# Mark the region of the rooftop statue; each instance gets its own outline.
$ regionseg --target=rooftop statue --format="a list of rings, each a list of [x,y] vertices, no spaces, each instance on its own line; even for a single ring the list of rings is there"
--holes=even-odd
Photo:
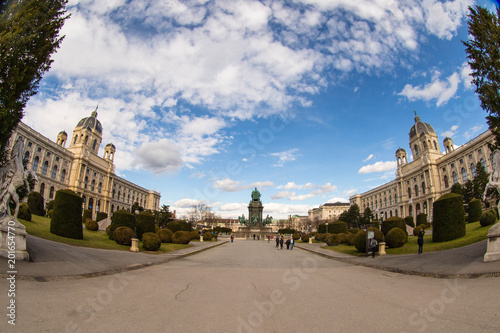
[[[252,197],[252,201],[260,201],[261,194],[260,193],[257,189],[256,187],[252,192],[251,197]]]

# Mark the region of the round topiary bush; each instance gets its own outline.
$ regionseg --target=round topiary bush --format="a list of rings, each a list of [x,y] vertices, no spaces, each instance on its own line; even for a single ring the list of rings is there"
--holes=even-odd
[[[326,244],[329,246],[335,246],[339,245],[339,238],[340,238],[338,234],[327,234],[326,239]]]
[[[111,220],[109,236],[110,239],[114,239],[114,232],[118,227],[125,226],[133,230],[134,232],[135,224],[135,216],[127,210],[118,210],[113,213]]]
[[[355,236],[354,241],[354,245],[358,251],[362,253],[366,253],[366,231],[364,230],[360,230]],[[374,233],[375,239],[379,242],[377,243],[383,242],[384,238],[384,236],[382,232],[371,227],[367,229],[371,231],[374,230],[375,234]]]
[[[347,235],[346,240],[346,244],[349,246],[353,246],[355,243],[356,234],[350,233],[348,234]]]
[[[395,227],[389,231],[385,237],[385,241],[388,247],[393,248],[398,248],[403,246],[407,241],[406,233],[398,227]]]
[[[174,233],[173,232],[172,238],[172,242],[176,244],[188,244],[190,241],[191,240],[189,232],[183,231],[182,232],[181,230]]]
[[[82,223],[85,224],[88,218],[92,219],[92,214],[91,210],[85,209],[83,211],[82,219]]]
[[[28,195],[27,203],[30,208],[31,214],[37,215],[40,216],[45,216],[44,199],[42,195],[38,192],[30,192]]]
[[[131,244],[131,240],[134,236],[134,230],[128,227],[124,226],[120,226],[115,229],[113,233],[113,238],[117,244],[130,246]]]
[[[160,229],[155,233],[159,236],[162,243],[172,243],[172,237],[173,233],[168,229],[167,228],[164,228]]]
[[[424,228],[421,227],[423,226],[418,226],[413,229],[413,235],[415,236],[419,236],[417,235],[421,232],[420,231],[424,229]]]
[[[168,222],[166,227],[174,233],[181,230],[181,224],[179,222],[175,221],[170,221],[172,222]]]
[[[190,237],[190,240],[199,240],[200,236],[201,235],[197,232],[199,231],[192,231],[188,232],[188,233]]]
[[[17,217],[26,221],[31,221],[32,218],[31,213],[29,206],[25,203],[20,203]]]
[[[53,212],[50,225],[50,232],[56,235],[69,238],[78,239],[83,239],[83,227],[81,217],[82,198],[75,192],[66,189],[57,191],[55,196],[54,203]]]
[[[324,242],[325,240],[326,235],[321,233],[317,233],[315,236],[315,240],[320,242]]]
[[[152,232],[147,232],[142,235],[142,246],[144,250],[149,251],[158,251],[161,246],[162,241],[161,243],[160,237],[156,234]]]
[[[413,216],[407,216],[406,218],[405,216],[405,221],[406,225],[410,226],[411,227],[415,227],[415,225],[414,221]],[[418,223],[417,224],[418,226]]]
[[[47,217],[51,218],[53,213],[53,210],[51,209],[47,211]]]
[[[202,236],[203,236],[203,240],[206,241],[211,241],[213,239],[213,235],[209,232],[204,232]]]
[[[468,218],[467,220],[469,223],[474,222],[480,221],[482,213],[482,208],[481,201],[478,199],[474,199],[469,202],[468,207],[469,211],[468,214]]]
[[[92,231],[96,231],[100,228],[99,227],[97,222],[92,220],[93,219],[87,219],[86,223],[85,224],[86,229]]]
[[[309,242],[310,236],[307,234],[303,234],[301,238],[302,242],[307,243]]]
[[[158,225],[155,224],[155,233],[160,229]]]
[[[479,222],[480,220],[480,225],[483,227],[495,224],[495,223],[497,220],[497,214],[495,210],[491,209],[490,209],[482,213]]]
[[[294,241],[296,241],[300,239],[300,234],[298,233],[294,233],[292,237]]]
[[[338,234],[339,239],[337,240],[339,240],[339,244],[344,244],[346,243],[347,235],[346,233],[342,233]]]
[[[395,227],[399,227],[406,235],[406,223],[405,219],[401,218],[402,217],[393,216],[384,221],[383,221],[381,230],[384,235],[385,236],[391,229]]]
[[[460,194],[448,193],[436,200],[433,205],[433,223],[432,242],[441,242],[456,239],[465,236],[466,232],[465,221],[465,213],[463,205],[463,198]]]
[[[108,235],[108,239],[109,237],[110,239],[111,227],[109,224],[106,228],[106,234]]]

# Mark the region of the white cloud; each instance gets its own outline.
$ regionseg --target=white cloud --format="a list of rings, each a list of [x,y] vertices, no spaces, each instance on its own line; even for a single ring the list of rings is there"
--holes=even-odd
[[[288,198],[294,196],[295,196],[295,192],[283,191],[281,191],[271,196],[271,199],[276,200],[284,198]]]
[[[469,140],[473,137],[475,136],[483,129],[484,125],[477,125],[475,126],[474,126],[465,132],[464,135],[465,136],[467,140]]]
[[[218,188],[224,192],[236,192],[252,188],[264,188],[274,186],[274,183],[270,181],[256,182],[246,185],[242,185],[240,181],[238,181],[228,178],[224,178],[222,179],[214,180],[213,184],[214,188]]]
[[[362,161],[365,162],[366,162],[372,159],[374,156],[373,154],[370,154],[367,158]]]
[[[222,205],[219,208],[220,211],[244,211],[247,209],[248,205],[244,203],[230,203]]]
[[[137,167],[150,170],[156,173],[161,173],[171,171],[175,171],[181,168],[184,164],[178,147],[166,139],[162,139],[156,142],[150,142],[144,143],[136,150],[135,155],[136,159],[134,163]]]
[[[360,174],[372,173],[377,172],[382,172],[394,169],[398,166],[396,161],[390,161],[384,162],[380,161],[373,164],[367,165],[362,167],[358,172]]]
[[[274,218],[283,218],[289,215],[308,215],[308,210],[312,207],[309,205],[295,205],[275,203],[267,203],[264,207],[263,213],[271,215]]]
[[[335,197],[330,199],[326,202],[329,203],[334,203],[338,202],[345,203],[349,203],[349,200],[344,198],[339,197]]]
[[[458,125],[453,125],[449,130],[442,133],[441,132],[441,137],[448,137],[452,138],[456,133],[459,127]]]
[[[278,161],[272,166],[279,167],[283,167],[286,162],[294,161],[296,158],[296,154],[299,150],[295,148],[289,150],[281,152],[274,153],[270,153],[269,155],[278,158]]]
[[[460,81],[459,73],[454,73],[447,78],[447,82],[440,80],[440,72],[435,71],[432,78],[432,82],[427,84],[423,87],[414,87],[410,84],[406,84],[402,91],[397,94],[407,97],[411,101],[422,100],[427,101],[436,100],[436,106],[440,106],[441,104],[445,103],[455,95]]]
[[[183,198],[183,199],[177,201],[171,206],[182,208],[188,208],[201,204],[207,204],[206,200],[200,200],[187,198]]]
[[[466,89],[473,89],[472,79],[473,79],[471,75],[472,74],[472,70],[469,65],[468,62],[464,62],[463,64],[460,72],[462,81]]]

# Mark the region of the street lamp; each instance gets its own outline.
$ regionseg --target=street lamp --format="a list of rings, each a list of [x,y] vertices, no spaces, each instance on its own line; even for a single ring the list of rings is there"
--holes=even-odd
[[[130,251],[133,252],[139,252],[138,244],[137,231],[137,217],[139,214],[139,210],[135,210],[134,215],[134,238],[132,238],[131,242],[131,246]]]
[[[328,232],[328,222],[326,222],[326,235]]]

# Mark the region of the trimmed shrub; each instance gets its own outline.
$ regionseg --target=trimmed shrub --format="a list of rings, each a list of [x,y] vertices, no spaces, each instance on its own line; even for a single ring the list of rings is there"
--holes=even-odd
[[[311,237],[307,234],[303,234],[305,235],[302,235],[301,239],[304,243],[308,243],[310,238]]]
[[[366,231],[364,230],[360,230],[355,236],[354,241],[354,245],[358,251],[362,253],[366,253]],[[384,238],[384,236],[382,232],[371,227],[367,229],[370,230],[374,230],[375,234],[375,239],[379,242],[377,243],[383,242]]]
[[[106,228],[106,234],[109,236],[107,237],[111,239],[110,234],[111,236],[111,227],[109,224]]]
[[[159,236],[162,243],[172,243],[172,237],[173,233],[168,229],[167,228],[164,228],[160,229],[155,233]]]
[[[294,233],[292,237],[294,241],[298,241],[296,240],[300,239],[300,234],[298,233]]]
[[[129,228],[134,231],[135,225],[135,216],[127,210],[118,210],[113,213],[111,220],[109,238],[113,240],[114,234],[114,232],[118,227],[125,226]]]
[[[327,234],[326,239],[326,244],[329,246],[337,246],[340,242],[339,243],[339,238],[340,238],[338,234]]]
[[[347,235],[346,233],[340,233],[339,235],[338,233],[339,240],[339,244],[344,244],[346,243]]]
[[[190,238],[190,240],[196,239],[194,240],[199,240],[200,236],[199,232],[194,230],[189,232],[188,231]]]
[[[320,242],[324,242],[325,240],[326,235],[322,233],[317,233],[315,236],[315,240]]]
[[[142,235],[147,232],[150,232],[155,233],[155,221],[154,217],[151,213],[147,211],[143,211],[138,214],[137,219],[137,238],[142,241]]]
[[[98,222],[107,218],[108,217],[107,213],[103,212],[97,212],[96,215],[96,222]]]
[[[348,230],[348,228],[347,223],[340,221],[337,220],[330,224],[329,223],[328,229],[329,233],[338,234],[343,233],[347,234]]]
[[[468,205],[469,209],[468,218],[467,220],[469,223],[474,222],[480,221],[482,213],[482,208],[481,201],[478,199],[474,199],[470,201]]]
[[[176,244],[188,244],[190,241],[190,235],[188,232],[180,230],[172,234],[172,242]]]
[[[57,191],[55,195],[53,213],[51,218],[50,229],[50,233],[64,237],[76,239],[83,239],[83,227],[81,217],[82,198],[76,193],[66,189]]]
[[[407,216],[406,218],[405,216],[405,221],[406,225],[410,226],[411,227],[415,227],[414,219],[413,216]],[[417,224],[418,226],[418,221]]]
[[[356,234],[352,233],[348,233],[350,234],[347,234],[346,240],[346,244],[349,246],[353,246],[355,243]]]
[[[359,228],[349,228],[348,231],[350,233],[354,234],[354,235],[358,233],[360,230]]]
[[[144,250],[149,251],[158,251],[161,246],[162,241],[161,243],[160,237],[156,234],[152,232],[144,232],[142,236],[142,246]]]
[[[423,225],[421,224],[427,225],[427,214],[423,213],[421,213],[417,215],[417,225]]]
[[[209,232],[204,232],[202,236],[203,236],[203,240],[206,241],[211,241],[213,239],[213,235]]]
[[[393,248],[398,248],[403,246],[407,241],[407,237],[405,232],[398,227],[395,227],[389,231],[385,237],[385,241],[388,247]]]
[[[159,230],[160,230],[159,226],[155,224],[155,233]]]
[[[119,226],[114,230],[113,234],[113,238],[117,244],[123,245],[130,246],[132,242],[131,241],[134,236],[134,230],[126,226]]]
[[[48,201],[45,205],[46,212],[47,211],[51,210],[53,209],[54,201],[55,200],[52,200]]]
[[[407,235],[406,227],[406,223],[405,219],[401,218],[402,217],[393,216],[384,221],[383,221],[381,230],[384,235],[385,236],[392,228],[397,227],[398,227]]]
[[[423,230],[427,229],[427,224],[422,224],[417,226],[421,227]]]
[[[29,206],[25,203],[20,203],[19,205],[19,209],[18,213],[17,218],[22,219],[27,221],[31,221],[32,218],[31,213]]]
[[[491,208],[483,213],[482,214],[480,218],[480,225],[483,227],[495,224],[495,223],[497,220],[497,212]]]
[[[51,218],[53,213],[53,209],[51,209],[47,211],[47,217]]]
[[[421,232],[419,231],[426,229],[421,227],[423,226],[418,226],[413,229],[413,235],[415,236],[419,236],[417,235]]]
[[[38,192],[30,192],[28,195],[27,203],[30,208],[31,214],[32,214],[40,216],[45,216],[44,201],[44,199],[42,195]]]
[[[87,219],[86,223],[85,224],[86,229],[92,231],[96,231],[100,228],[99,227],[97,222],[92,220],[93,219]]]
[[[460,194],[448,193],[436,200],[433,205],[433,226],[432,241],[437,242],[448,241],[462,237],[466,234],[465,219],[465,213],[463,205],[463,198]]]
[[[278,232],[280,234],[294,234],[296,232],[295,229],[285,228],[281,229],[279,229]]]
[[[179,222],[175,221],[170,221],[172,222],[167,223],[166,227],[174,233],[181,230],[181,226]]]
[[[82,219],[82,223],[85,224],[88,218],[92,219],[92,212],[90,210],[86,209],[84,209],[83,212]]]

